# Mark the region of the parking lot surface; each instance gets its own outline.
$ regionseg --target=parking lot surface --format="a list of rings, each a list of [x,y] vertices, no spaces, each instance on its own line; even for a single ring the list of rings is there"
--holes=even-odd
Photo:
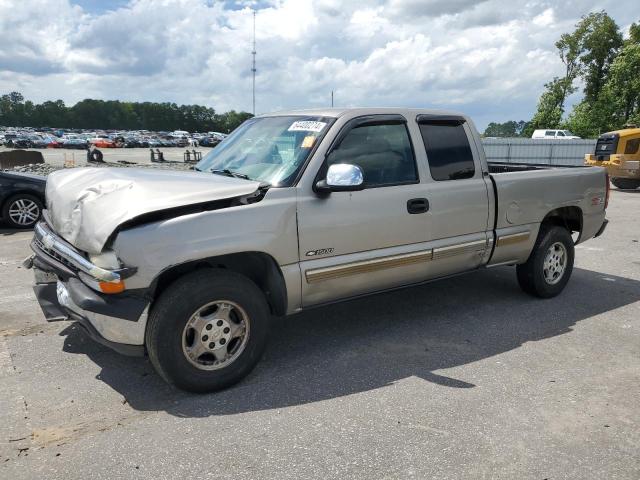
[[[162,383],[146,359],[123,357],[87,339],[71,322],[45,323],[31,291],[31,272],[21,268],[20,261],[29,254],[30,232],[3,231],[0,235],[0,479],[218,478],[223,479],[378,478],[639,479],[640,471],[640,192],[613,191],[608,216],[610,223],[604,235],[577,247],[575,270],[566,290],[557,298],[539,301],[520,292],[513,267],[484,270],[434,283],[348,302],[273,321],[273,333],[264,359],[246,380],[227,391],[206,395],[185,394]]]

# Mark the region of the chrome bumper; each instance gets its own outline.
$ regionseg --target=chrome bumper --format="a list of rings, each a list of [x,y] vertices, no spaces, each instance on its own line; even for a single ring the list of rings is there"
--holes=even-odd
[[[122,274],[123,270],[114,271],[104,269],[95,265],[88,260],[72,246],[63,240],[49,229],[45,222],[40,222],[35,227],[32,249],[38,253],[33,247],[34,245],[43,252],[64,264],[89,275],[98,280],[106,282],[118,282],[123,278]]]
[[[84,309],[76,303],[78,295],[77,285],[59,280],[39,284],[38,280],[50,280],[48,272],[43,272],[35,267],[36,284],[33,288],[37,299],[47,321],[52,322],[64,320],[73,320],[78,322],[92,339],[120,353],[127,355],[139,356],[144,354],[144,338],[148,313],[148,306],[145,307],[141,314],[134,320],[127,320],[106,314],[101,314]]]

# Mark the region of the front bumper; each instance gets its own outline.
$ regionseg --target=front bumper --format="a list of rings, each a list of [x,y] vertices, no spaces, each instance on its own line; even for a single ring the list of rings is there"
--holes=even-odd
[[[84,312],[80,309],[75,310],[68,305],[63,305],[58,298],[61,290],[60,285],[65,285],[61,282],[54,283],[36,284],[34,287],[34,292],[47,321],[75,320],[85,333],[96,342],[108,347],[121,354],[131,356],[144,356],[145,353],[144,344],[132,344],[115,341],[108,339],[100,330],[104,330],[110,320],[108,317],[104,318],[98,318],[90,312]],[[138,325],[138,330],[142,325],[142,332],[144,332],[144,325],[146,325],[146,311],[144,321]],[[130,335],[134,332],[129,332],[125,337]],[[114,320],[122,322],[119,318]]]
[[[146,295],[146,291],[132,290],[110,295],[99,293],[85,285],[78,277],[78,272],[91,271],[92,265],[71,245],[67,243],[50,230],[47,225],[41,225],[36,231],[31,246],[35,254],[23,264],[28,268],[33,268],[35,279],[34,292],[47,321],[74,320],[80,324],[91,338],[121,353],[129,355],[144,355],[144,339],[149,301]],[[78,258],[84,260],[85,264],[79,263]]]

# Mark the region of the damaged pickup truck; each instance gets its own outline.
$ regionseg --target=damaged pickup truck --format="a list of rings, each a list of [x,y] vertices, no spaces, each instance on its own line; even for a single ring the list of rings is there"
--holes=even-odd
[[[334,109],[278,113],[249,119],[198,163],[194,172],[123,169],[73,169],[51,173],[46,186],[46,208],[31,245],[35,254],[24,263],[35,268],[35,293],[48,321],[74,319],[97,341],[125,354],[148,355],[158,373],[167,381],[185,390],[204,392],[227,387],[247,375],[257,363],[265,347],[271,317],[292,314],[311,307],[424,282],[482,268],[515,264],[518,282],[525,292],[545,299],[559,294],[571,278],[575,245],[603,233],[609,189],[605,170],[598,167],[558,168],[518,164],[488,164],[477,132],[468,116],[450,112],[407,109]]]

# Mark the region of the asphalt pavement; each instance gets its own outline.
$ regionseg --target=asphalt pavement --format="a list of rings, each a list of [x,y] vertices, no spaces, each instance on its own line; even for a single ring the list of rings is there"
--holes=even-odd
[[[0,479],[173,479],[180,478],[251,479],[354,478],[521,479],[640,479],[640,192],[613,191],[608,215],[610,223],[604,235],[577,247],[575,273],[560,297],[544,301],[525,295],[518,287],[512,266],[483,270],[434,283],[348,302],[273,321],[273,333],[263,361],[245,381],[227,391],[205,395],[186,394],[163,384],[146,359],[123,357],[89,340],[70,321],[46,324],[31,291],[31,272],[20,267],[21,260],[28,255],[31,233],[3,230],[0,234]]]

